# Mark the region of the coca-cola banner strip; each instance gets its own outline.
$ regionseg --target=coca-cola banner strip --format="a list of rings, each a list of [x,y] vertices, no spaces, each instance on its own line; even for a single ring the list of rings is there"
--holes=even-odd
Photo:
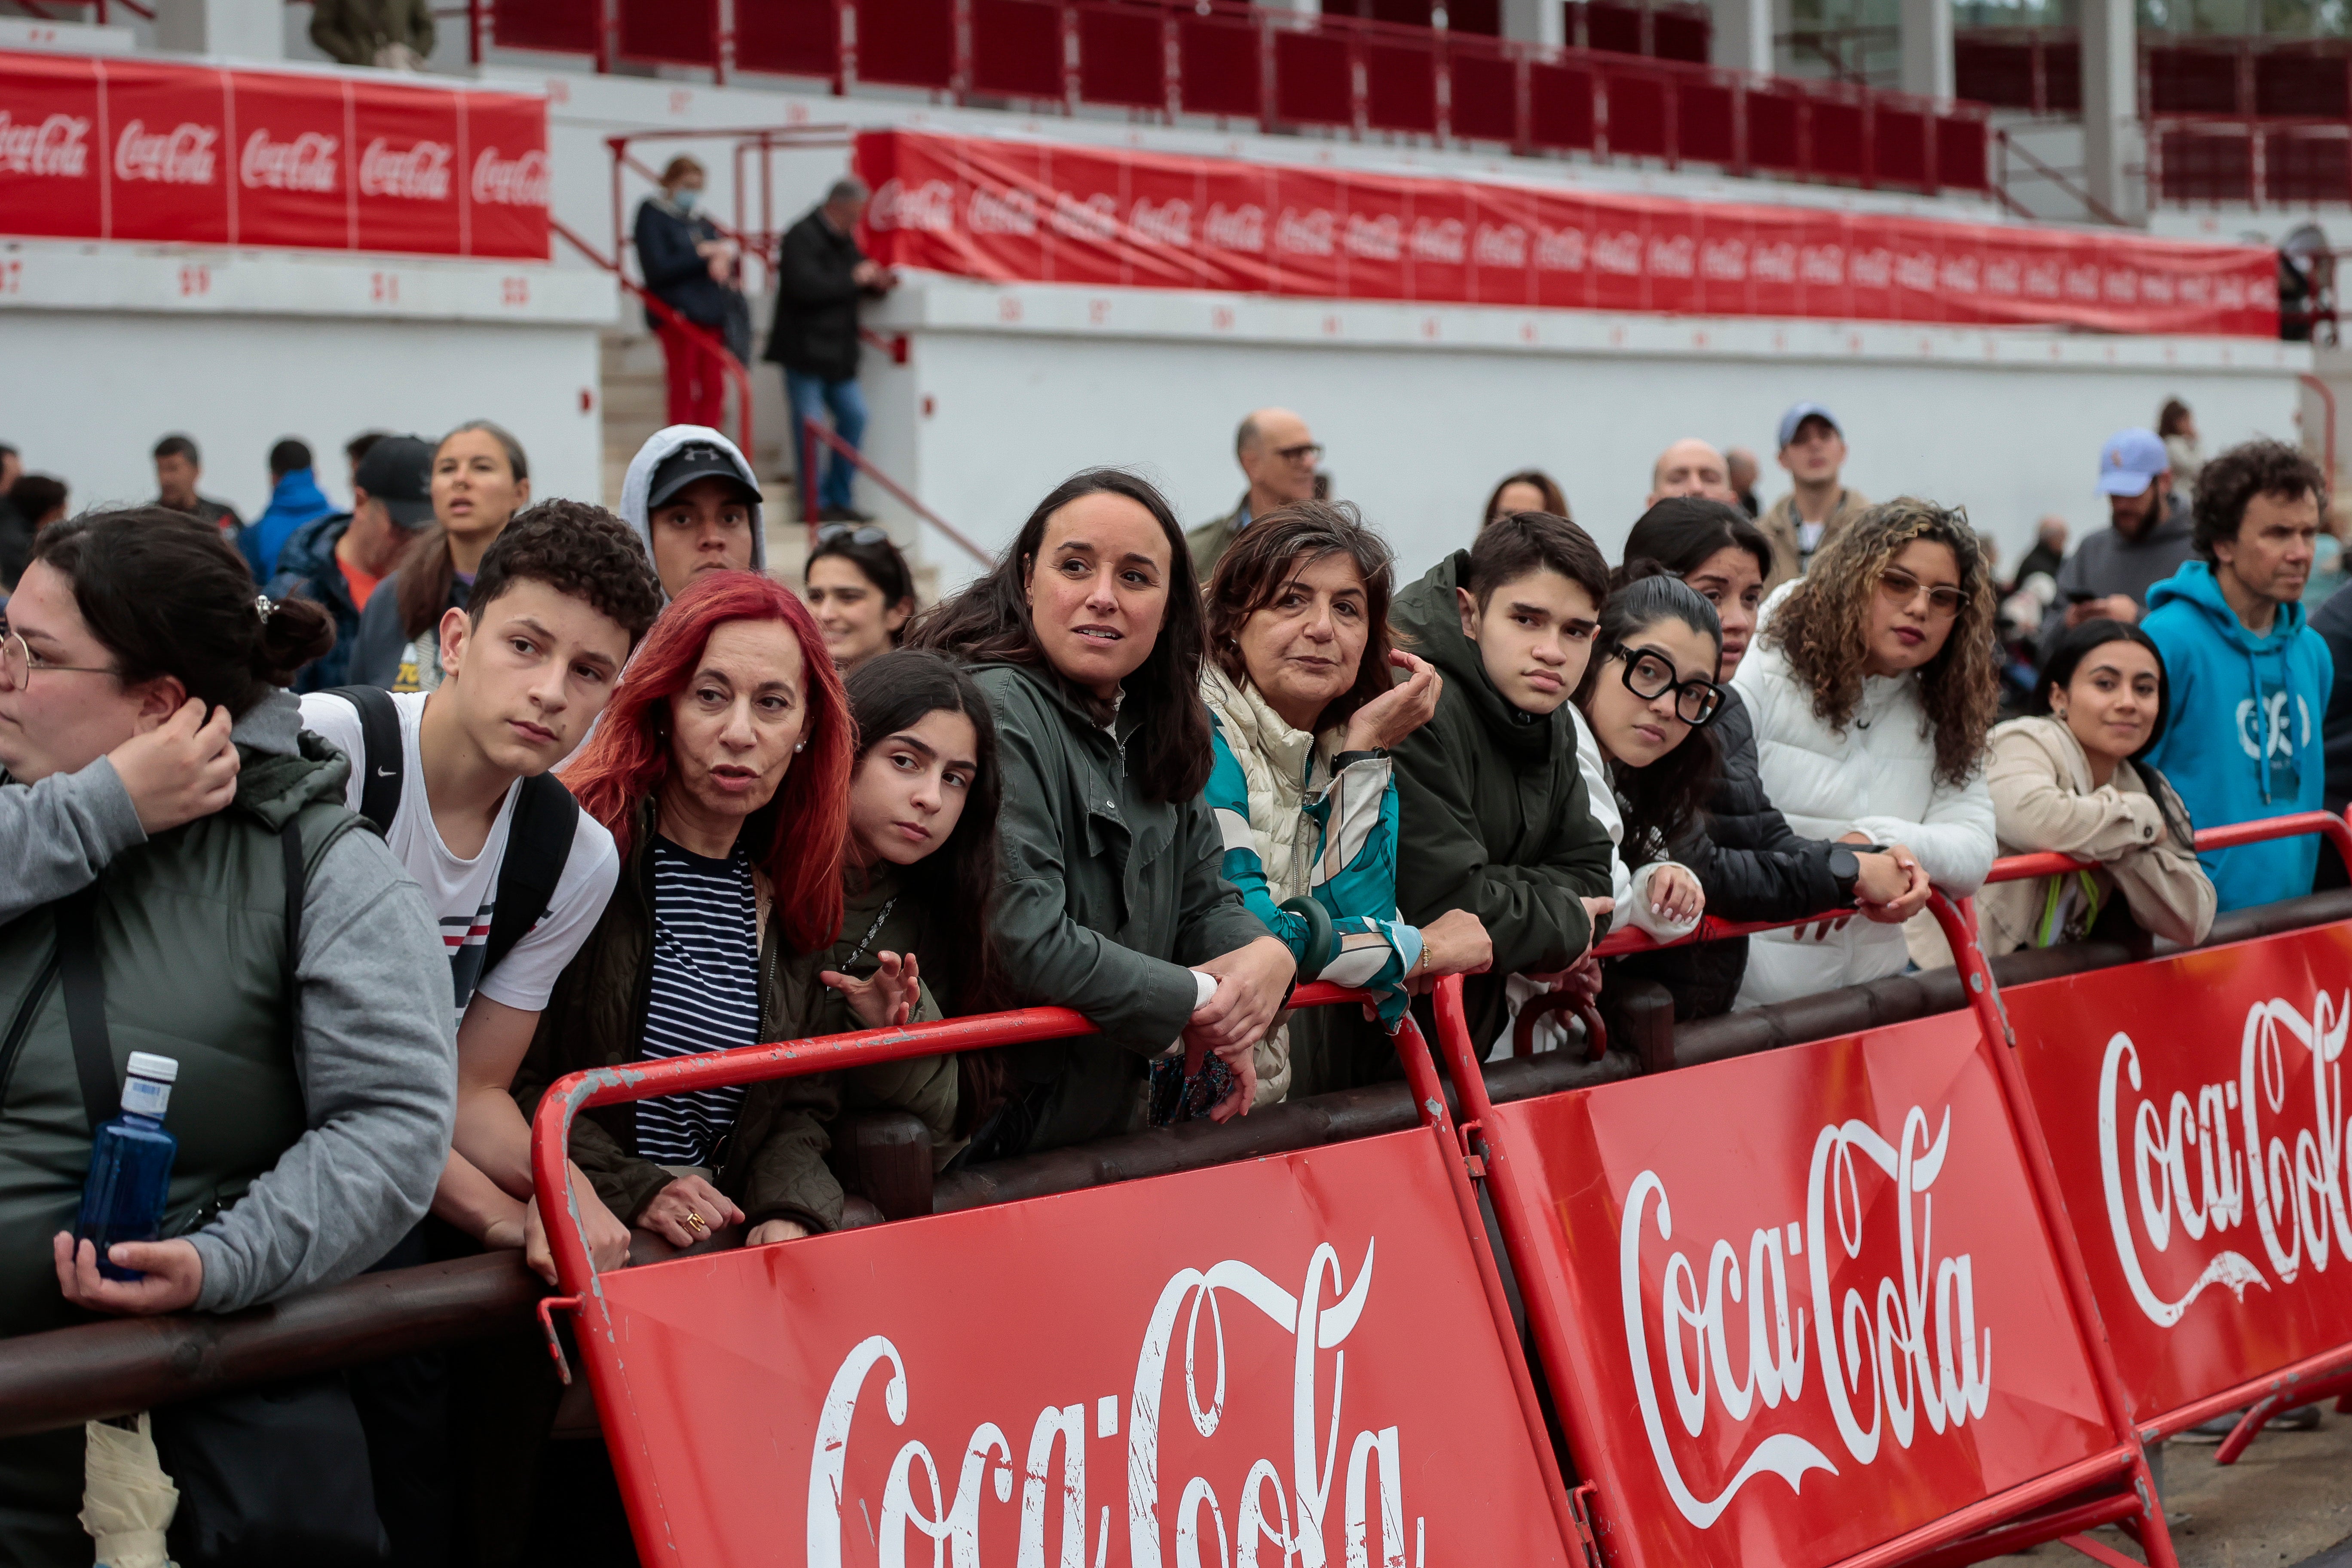
[[[0,53],[0,231],[14,235],[175,244],[261,246],[532,259],[548,257],[548,169],[544,100],[529,95],[461,90],[326,74],[228,70],[150,62]]]
[[[1572,1429],[1600,1434],[1575,1453],[1626,1568],[1731,1563],[1832,1563],[1987,1500],[2117,1452],[1996,1075],[1972,1014],[1961,1014],[1496,1109],[1494,1135],[1554,1228],[1539,1244],[1556,1251],[1579,1364],[1565,1373]]]
[[[2344,1094],[2345,1046],[2352,1016],[2352,926],[2341,923],[2006,992],[2023,1066],[2136,1419],[2147,1421],[2352,1342],[2352,1119]]]
[[[1563,1564],[1567,1562],[1435,1138],[1419,1129],[1237,1165],[600,1275],[615,1331],[580,1336],[645,1554],[696,1568],[952,1562],[979,1568],[1030,1563]]]
[[[2081,328],[2115,332],[2276,337],[2275,257],[2268,248],[2010,226],[1446,180],[906,131],[861,133],[858,165],[877,194],[866,215],[866,246],[879,259],[992,280],[1218,289],[1343,299],[1517,304],[1630,311]]]

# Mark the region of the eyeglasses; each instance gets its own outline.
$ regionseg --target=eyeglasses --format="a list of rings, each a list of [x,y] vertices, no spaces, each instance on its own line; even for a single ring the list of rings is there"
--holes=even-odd
[[[1721,709],[1725,697],[1721,686],[1702,677],[1677,680],[1672,659],[1659,650],[1643,647],[1621,650],[1622,664],[1622,680],[1626,689],[1645,701],[1653,701],[1671,691],[1675,693],[1676,716],[1695,728],[1706,725]]]
[[[1275,449],[1274,455],[1293,464],[1303,464],[1319,460],[1325,449],[1320,443],[1305,443]]]
[[[20,690],[27,687],[31,674],[37,671],[96,673],[120,675],[120,669],[110,667],[79,667],[53,664],[36,659],[21,635],[11,633],[0,636],[0,685],[8,689]]]
[[[889,536],[886,529],[877,525],[857,525],[838,522],[820,526],[815,534],[816,542],[823,544],[845,537],[856,545],[870,545],[887,542]]]
[[[1889,566],[1881,570],[1878,582],[1881,592],[1893,603],[1908,607],[1924,589],[1927,595],[1930,616],[1939,619],[1953,619],[1968,601],[1968,596],[1958,586],[1940,585],[1929,588],[1912,574],[1898,567]]]

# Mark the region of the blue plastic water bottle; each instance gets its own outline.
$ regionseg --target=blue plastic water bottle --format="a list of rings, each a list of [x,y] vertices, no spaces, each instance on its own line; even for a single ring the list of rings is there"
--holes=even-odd
[[[123,1282],[143,1279],[143,1271],[121,1268],[109,1261],[109,1248],[117,1242],[154,1240],[159,1237],[177,1140],[161,1125],[178,1068],[174,1058],[132,1051],[121,1099],[121,1115],[97,1129],[75,1236],[95,1243],[98,1267],[102,1277]]]

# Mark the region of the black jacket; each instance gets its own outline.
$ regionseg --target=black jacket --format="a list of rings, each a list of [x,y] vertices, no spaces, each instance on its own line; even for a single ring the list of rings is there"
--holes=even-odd
[[[352,521],[351,512],[337,512],[301,526],[288,539],[278,554],[278,569],[263,591],[273,602],[297,596],[310,598],[329,610],[337,627],[335,647],[304,668],[296,676],[290,688],[301,694],[346,685],[362,613],[352,600],[348,582],[335,558],[335,550]]]
[[[858,366],[857,304],[860,289],[852,274],[866,258],[853,237],[832,226],[820,209],[812,209],[787,232],[781,245],[776,310],[764,359],[833,383],[855,378]]]
[[[1834,845],[1797,836],[1763,791],[1751,717],[1735,689],[1725,686],[1726,703],[1712,726],[1721,756],[1721,772],[1702,824],[1695,825],[1670,846],[1674,858],[1691,868],[1704,888],[1708,916],[1739,921],[1788,920],[1838,907],[1851,897],[1828,866]],[[1661,982],[1675,994],[1678,1021],[1727,1012],[1744,973],[1748,939],[1735,938],[1635,955],[1611,962],[1613,973]]]
[[[2325,639],[2338,672],[2326,711],[2324,724],[2326,773],[2324,804],[2329,812],[2341,814],[2352,799],[2352,679],[2342,673],[2352,669],[2352,585],[2336,591],[2309,618],[2308,626]]]
[[[709,219],[685,216],[663,201],[649,198],[639,206],[634,225],[634,242],[647,290],[689,321],[706,327],[723,327],[727,321],[735,289],[711,278],[707,259],[697,252],[696,244],[720,237]],[[648,327],[658,331],[662,323],[649,308],[646,314]]]

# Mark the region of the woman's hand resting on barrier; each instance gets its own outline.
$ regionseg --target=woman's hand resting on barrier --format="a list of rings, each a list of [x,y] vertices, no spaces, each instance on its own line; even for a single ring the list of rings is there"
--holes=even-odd
[[[1267,1032],[1286,996],[1297,965],[1286,945],[1270,934],[1193,967],[1217,980],[1213,994],[1191,1015],[1184,1035],[1188,1043],[1197,1042],[1225,1058],[1234,1066],[1235,1050],[1253,1045]]]
[[[806,1226],[794,1220],[778,1218],[765,1221],[751,1229],[746,1237],[745,1244],[748,1247],[803,1237],[810,1234]]]
[[[1654,873],[1646,885],[1653,915],[1675,924],[1695,921],[1704,912],[1705,894],[1696,876],[1679,864],[1668,864]]]
[[[682,1175],[663,1187],[638,1215],[635,1224],[659,1235],[681,1249],[710,1239],[712,1233],[723,1226],[740,1223],[744,1217],[742,1211],[702,1177]]]
[[[1921,911],[1933,888],[1927,874],[1912,852],[1898,843],[1885,852],[1857,855],[1862,869],[1854,887],[1857,908],[1865,918],[1878,923],[1899,924]]]
[[[599,1273],[617,1269],[627,1263],[630,1243],[630,1228],[611,1213],[575,1163],[568,1166],[577,1214],[593,1266]],[[520,1247],[527,1266],[552,1285],[558,1281],[541,1213],[535,1196],[526,1205],[520,1222],[496,1221],[483,1236],[488,1247]]]
[[[1614,907],[1613,899],[1606,897],[1598,898],[1585,897],[1580,901],[1587,914],[1590,926],[1586,955],[1590,955],[1592,947],[1609,933],[1603,929],[1604,920],[1612,914]]]
[[[823,984],[842,993],[856,1017],[867,1028],[903,1026],[911,1020],[919,994],[919,973],[916,954],[877,953],[878,967],[872,975],[862,981],[828,970],[818,976]]]

